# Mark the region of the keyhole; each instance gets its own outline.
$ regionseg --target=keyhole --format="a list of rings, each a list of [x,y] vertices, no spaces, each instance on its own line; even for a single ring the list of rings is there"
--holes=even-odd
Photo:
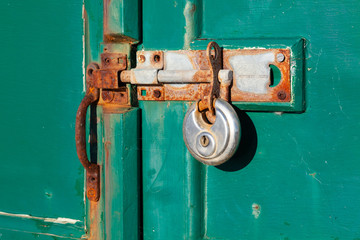
[[[200,139],[200,143],[203,147],[207,147],[209,144],[209,138],[207,136],[203,135]]]

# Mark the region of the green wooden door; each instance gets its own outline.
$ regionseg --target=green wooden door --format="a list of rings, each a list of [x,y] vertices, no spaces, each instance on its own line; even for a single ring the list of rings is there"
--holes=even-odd
[[[216,167],[203,165],[192,158],[185,146],[182,136],[182,121],[191,102],[172,102],[140,101],[138,106],[140,114],[140,132],[134,132],[132,138],[138,134],[137,153],[142,159],[138,167],[141,171],[141,193],[138,197],[140,204],[139,230],[116,239],[132,239],[139,235],[147,239],[360,239],[360,212],[357,208],[360,191],[359,176],[360,138],[358,84],[360,47],[358,43],[360,39],[360,3],[354,0],[344,1],[237,1],[196,0],[192,1],[142,0],[140,44],[136,45],[137,50],[174,50],[203,48],[202,42],[213,40],[223,43],[229,41],[231,45],[222,45],[225,49],[239,46],[246,47],[270,47],[270,44],[304,40],[305,48],[303,75],[306,111],[299,113],[289,113],[278,111],[244,111],[244,104],[237,102],[233,103],[238,112],[242,128],[242,135],[238,154],[226,164]],[[89,28],[88,43],[89,61],[98,61],[102,39],[102,26],[101,1],[88,1],[87,6]],[[119,196],[106,195],[104,210],[106,226],[100,225],[108,239],[119,235],[122,230],[132,226],[125,220],[123,212],[117,214],[106,208],[111,200]],[[118,119],[113,131],[133,131],[129,128],[124,130],[126,119]],[[106,191],[116,192],[111,182],[117,186],[118,177],[111,179]],[[101,123],[106,126],[106,115],[100,112]],[[124,152],[117,152],[120,161],[126,161]],[[100,152],[104,146],[100,144]]]
[[[240,119],[243,131],[240,147],[241,155],[229,165],[217,167],[204,166],[192,159],[184,145],[182,138],[181,125],[188,104],[182,103],[154,103],[142,102],[143,158],[143,197],[144,239],[355,239],[360,237],[359,211],[355,210],[360,192],[358,160],[360,156],[359,140],[360,128],[359,121],[360,113],[357,98],[359,87],[357,78],[359,74],[360,6],[358,1],[230,1],[224,2],[208,1],[143,1],[143,44],[137,49],[179,49],[188,48],[194,38],[209,39],[235,39],[240,42],[251,39],[255,48],[258,41],[275,40],[280,42],[287,38],[304,37],[306,42],[305,78],[306,110],[300,114],[265,112],[241,112]]]
[[[76,110],[83,93],[83,39],[82,2],[70,0],[60,1],[52,1],[2,0],[0,4],[0,63],[2,91],[0,97],[1,114],[0,123],[1,140],[0,149],[0,240],[53,239],[79,239],[85,234],[84,188],[84,178],[83,169],[76,156],[74,132]]]

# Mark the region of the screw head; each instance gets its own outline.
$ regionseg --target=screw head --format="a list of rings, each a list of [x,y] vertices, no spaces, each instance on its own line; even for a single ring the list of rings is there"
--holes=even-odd
[[[154,90],[153,95],[155,98],[159,98],[161,95],[161,94],[160,90]]]
[[[280,91],[277,93],[277,97],[281,100],[284,100],[286,97],[286,93],[284,91]]]
[[[286,59],[285,58],[284,54],[280,53],[278,53],[276,57],[276,58],[278,62],[282,62]]]
[[[139,55],[138,58],[138,62],[140,63],[144,63],[146,59],[144,55]]]
[[[109,58],[105,58],[104,61],[104,62],[107,66],[109,64],[111,60]]]

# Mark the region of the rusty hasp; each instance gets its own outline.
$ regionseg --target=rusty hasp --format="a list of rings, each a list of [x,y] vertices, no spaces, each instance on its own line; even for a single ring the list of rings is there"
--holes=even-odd
[[[129,70],[122,71],[120,77],[120,81],[124,83],[129,83],[147,88],[148,92],[153,87],[163,86],[165,97],[161,98],[148,96],[142,96],[138,90],[138,100],[144,100],[148,101],[155,100],[189,100],[194,101],[198,100],[199,94],[193,94],[192,91],[205,88],[193,85],[210,85],[212,97],[200,93],[202,101],[208,102],[202,106],[212,109],[214,95],[228,101],[239,102],[291,102],[290,53],[290,49],[236,49],[232,50],[226,49],[222,50],[215,42],[210,42],[207,50],[152,51],[137,51],[137,67]],[[278,69],[279,75],[275,76],[273,68]],[[214,78],[217,79],[214,83]]]
[[[105,52],[101,54],[101,67],[93,72],[94,86],[99,89],[101,93],[99,103],[100,105],[104,104],[125,105],[129,104],[130,101],[129,96],[129,92],[126,87],[125,83],[120,81],[120,75],[127,67],[127,55],[122,53]]]
[[[221,49],[218,44],[214,42],[210,42],[207,47],[206,51],[210,69],[211,75],[210,90],[210,94],[204,94],[201,100],[198,105],[199,112],[200,111],[206,110],[207,108],[212,116],[207,118],[213,119],[215,115],[215,111],[214,102],[215,99],[220,97],[220,83],[218,77],[219,72],[222,67],[222,53]]]
[[[138,51],[136,55],[137,67],[127,70],[127,55],[120,53],[114,53],[106,52],[101,55],[101,67],[93,71],[95,88],[103,89],[101,96],[100,103],[123,104],[126,98],[130,103],[128,89],[123,94],[109,91],[121,89],[127,84],[137,85],[147,92],[152,92],[151,88],[161,88],[161,94],[142,95],[141,91],[137,91],[137,99],[146,101],[173,100],[179,101],[183,100],[197,101],[200,95],[202,106],[208,108],[212,114],[214,113],[213,100],[219,97],[228,101],[239,102],[290,102],[292,98],[291,93],[290,62],[290,49],[221,49],[219,45],[214,42],[209,42],[207,50],[152,51]],[[210,93],[197,91],[208,90],[207,84],[210,89]],[[280,73],[276,75],[274,68]]]

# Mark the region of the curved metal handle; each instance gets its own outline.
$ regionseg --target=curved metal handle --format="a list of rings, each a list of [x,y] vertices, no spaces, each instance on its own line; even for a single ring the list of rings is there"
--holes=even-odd
[[[100,168],[98,164],[92,163],[88,160],[86,148],[86,118],[87,108],[94,102],[98,100],[99,93],[98,89],[93,87],[93,70],[99,68],[97,64],[90,64],[87,69],[87,91],[78,108],[76,117],[75,130],[76,149],[79,160],[86,170],[86,178],[87,196],[90,201],[98,201],[100,197]]]

